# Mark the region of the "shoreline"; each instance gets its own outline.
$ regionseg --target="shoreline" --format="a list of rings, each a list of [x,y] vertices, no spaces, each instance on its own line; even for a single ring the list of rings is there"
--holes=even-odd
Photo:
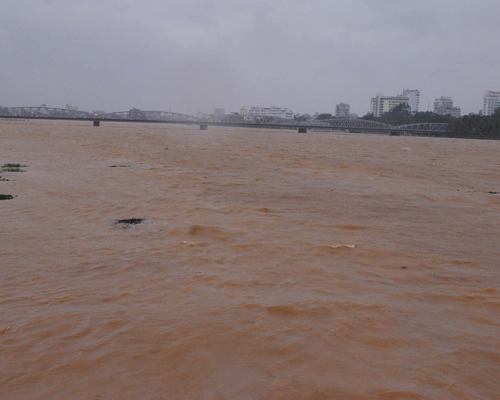
[[[156,124],[185,125],[199,125],[201,130],[201,125],[216,127],[234,127],[255,129],[298,130],[303,127],[313,132],[333,133],[338,132],[372,134],[396,136],[425,137],[460,139],[487,140],[500,140],[500,135],[490,135],[454,134],[450,132],[442,133],[407,132],[403,131],[395,135],[391,131],[381,132],[371,129],[345,129],[331,128],[314,125],[300,124],[281,125],[277,124],[237,123],[209,122],[177,121],[118,119],[84,118],[39,117],[27,116],[22,117],[18,116],[0,116],[0,121],[7,121],[11,120],[18,121],[37,120],[41,121],[45,120],[50,121],[88,121],[94,123],[94,121],[109,123]],[[93,125],[97,128],[99,125]]]

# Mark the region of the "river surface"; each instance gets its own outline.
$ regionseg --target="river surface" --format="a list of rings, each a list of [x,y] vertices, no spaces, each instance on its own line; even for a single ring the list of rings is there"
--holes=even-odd
[[[0,122],[0,164],[21,163],[23,172],[0,172],[0,193],[18,196],[0,203],[0,399],[499,399],[500,391],[500,141],[405,137],[337,132],[300,134],[290,130],[209,127],[205,132],[196,125],[105,123],[25,120]],[[145,219],[136,225],[118,222],[128,219]]]

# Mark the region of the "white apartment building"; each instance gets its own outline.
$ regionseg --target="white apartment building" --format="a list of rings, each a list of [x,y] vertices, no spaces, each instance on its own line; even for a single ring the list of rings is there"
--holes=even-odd
[[[446,96],[442,96],[439,98],[435,98],[433,112],[440,115],[450,115],[454,117],[461,117],[461,109],[458,107],[454,107],[452,97]]]
[[[335,116],[338,118],[349,118],[350,116],[350,105],[342,102],[336,105],[336,107]]]
[[[370,111],[375,117],[379,117],[386,113],[390,111],[397,106],[404,103],[409,104],[409,98],[407,95],[385,96],[382,94],[377,94],[375,97],[371,98],[371,104]]]
[[[274,106],[268,107],[262,107],[252,106],[248,111],[247,116],[246,114],[245,119],[250,120],[254,120],[263,117],[273,117],[287,119],[294,119],[294,112],[286,108],[282,108]]]
[[[485,91],[484,93],[483,100],[483,115],[486,116],[494,114],[497,109],[500,108],[500,92],[489,91]]]
[[[414,114],[418,112],[419,112],[419,102],[420,94],[419,90],[408,89],[404,89],[403,91],[403,95],[408,96],[409,100],[409,105],[411,109],[411,113]]]

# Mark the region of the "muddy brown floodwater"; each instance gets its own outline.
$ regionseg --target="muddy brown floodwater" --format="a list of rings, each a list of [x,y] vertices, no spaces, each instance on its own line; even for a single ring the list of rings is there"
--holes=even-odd
[[[203,132],[195,125],[105,123],[25,120],[0,122],[0,164],[21,163],[25,172],[0,172],[0,193],[18,196],[0,203],[0,399],[494,399],[500,397],[500,141],[467,140],[342,133],[297,133],[293,131],[211,127]]]

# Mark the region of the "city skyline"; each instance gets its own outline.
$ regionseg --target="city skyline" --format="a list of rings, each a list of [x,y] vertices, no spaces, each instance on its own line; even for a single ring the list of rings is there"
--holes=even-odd
[[[287,112],[296,115],[311,115],[331,112],[332,115],[339,117],[339,106],[343,106],[347,107],[347,114],[359,117],[369,114],[374,114],[375,117],[379,117],[385,112],[391,111],[396,104],[407,103],[411,108],[412,115],[416,112],[432,112],[444,115],[442,110],[436,112],[436,101],[446,99],[452,99],[452,96],[442,96],[434,98],[432,109],[429,104],[426,110],[419,109],[419,103],[420,91],[417,89],[404,89],[402,93],[398,93],[394,95],[386,95],[382,93],[377,93],[371,100],[370,110],[366,113],[362,115],[349,112],[350,108],[349,104],[341,102],[332,107],[333,109],[324,110],[308,113],[296,112],[285,107],[274,106],[260,106],[252,105],[248,109],[280,109],[287,110]],[[77,105],[67,103],[60,106],[54,105],[47,105],[47,102],[40,105],[28,104],[22,105],[16,105],[0,104],[0,108],[20,108],[24,107],[29,108],[56,108],[87,112],[97,114],[103,114],[111,112],[123,112],[135,109],[143,111],[160,111],[177,113],[177,110],[161,110],[157,108],[146,110],[133,107],[127,110],[98,110],[82,109]],[[470,112],[469,114],[491,115],[498,107],[500,92],[490,91],[488,90],[483,92],[483,102],[482,107],[476,112]],[[202,115],[222,115],[226,114],[225,108],[213,107],[213,113],[208,112],[184,113],[187,115],[204,114]],[[248,111],[245,104],[241,107],[230,107],[227,113],[230,114],[235,113],[246,114]],[[390,99],[385,106],[380,106],[381,114],[379,115],[374,108],[374,101],[378,105],[379,98]],[[487,98],[494,99],[489,101],[489,112],[485,112]],[[453,116],[460,117],[460,107],[453,107],[458,109],[458,113],[452,113]],[[345,109],[341,116],[346,118]],[[412,93],[415,94],[414,99],[411,98]],[[453,101],[448,106],[452,107]],[[289,114],[285,119],[290,118]],[[241,111],[245,108],[245,112]],[[441,108],[445,107],[441,105]]]
[[[377,93],[400,93],[403,88],[417,88],[420,92],[420,111],[432,110],[434,98],[449,95],[462,110],[462,114],[476,113],[483,107],[483,92],[500,90],[500,84],[494,66],[499,64],[500,54],[494,50],[499,35],[500,2],[491,0],[442,2],[424,1],[414,4],[386,0],[375,4],[368,0],[325,2],[320,1],[275,3],[256,1],[251,6],[235,4],[226,0],[212,4],[190,1],[173,5],[151,0],[140,2],[88,2],[70,3],[57,0],[33,0],[27,8],[26,3],[7,0],[0,16],[2,31],[0,43],[0,106],[15,106],[48,104],[54,107],[71,103],[87,110],[127,110],[131,108],[169,110],[189,114],[221,108],[235,112],[243,105],[274,106],[286,107],[298,113],[333,112],[340,101],[349,104],[352,112],[362,116],[370,110],[370,98]]]

